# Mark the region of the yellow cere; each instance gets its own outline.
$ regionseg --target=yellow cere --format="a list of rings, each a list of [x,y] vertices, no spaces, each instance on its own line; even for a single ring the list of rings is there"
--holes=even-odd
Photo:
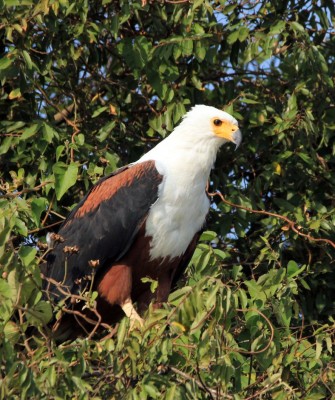
[[[238,126],[228,121],[219,119],[220,118],[214,118],[212,119],[213,129],[214,133],[219,137],[223,138],[229,141],[233,141],[233,134],[239,129]]]

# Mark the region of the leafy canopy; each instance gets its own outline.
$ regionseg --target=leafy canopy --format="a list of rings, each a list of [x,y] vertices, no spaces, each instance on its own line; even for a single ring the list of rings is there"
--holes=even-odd
[[[160,399],[229,398],[321,399],[334,395],[334,309],[335,305],[334,230],[335,98],[334,94],[335,10],[333,0],[252,2],[219,0],[171,1],[0,0],[0,269],[0,322],[1,398],[103,399],[107,398]],[[135,160],[168,134],[192,105],[201,103],[222,107],[240,121],[244,138],[242,146],[235,152],[227,145],[221,152],[212,175],[210,189],[213,201],[208,229],[203,235],[187,272],[187,277],[160,311],[149,310],[144,330],[128,332],[127,320],[123,320],[117,328],[60,346],[50,339],[47,325],[60,311],[43,298],[39,268],[46,233],[54,230],[93,183],[118,167]]]

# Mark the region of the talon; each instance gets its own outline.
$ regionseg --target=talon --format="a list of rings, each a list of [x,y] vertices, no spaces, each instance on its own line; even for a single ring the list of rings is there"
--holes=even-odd
[[[122,309],[126,315],[130,320],[130,330],[131,330],[135,328],[137,322],[141,327],[144,325],[144,321],[139,315],[135,309],[132,303],[131,299],[127,299],[121,306]]]

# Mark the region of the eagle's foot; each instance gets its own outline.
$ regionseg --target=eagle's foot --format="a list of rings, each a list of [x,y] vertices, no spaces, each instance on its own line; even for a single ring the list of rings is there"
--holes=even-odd
[[[131,299],[128,298],[121,306],[122,309],[126,315],[130,320],[130,330],[135,329],[136,325],[142,327],[144,324],[144,322],[135,309],[132,303]]]

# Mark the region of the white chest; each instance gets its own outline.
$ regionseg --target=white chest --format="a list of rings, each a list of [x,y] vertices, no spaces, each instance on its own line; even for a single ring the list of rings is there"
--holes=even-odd
[[[181,255],[185,252],[194,236],[202,227],[203,227],[210,203],[205,191],[208,176],[202,172],[170,167],[168,173],[166,173],[166,168],[157,164],[157,168],[164,177],[159,189],[159,199],[152,205],[146,224],[146,235],[152,237],[150,255],[151,259],[168,257],[173,258]]]

